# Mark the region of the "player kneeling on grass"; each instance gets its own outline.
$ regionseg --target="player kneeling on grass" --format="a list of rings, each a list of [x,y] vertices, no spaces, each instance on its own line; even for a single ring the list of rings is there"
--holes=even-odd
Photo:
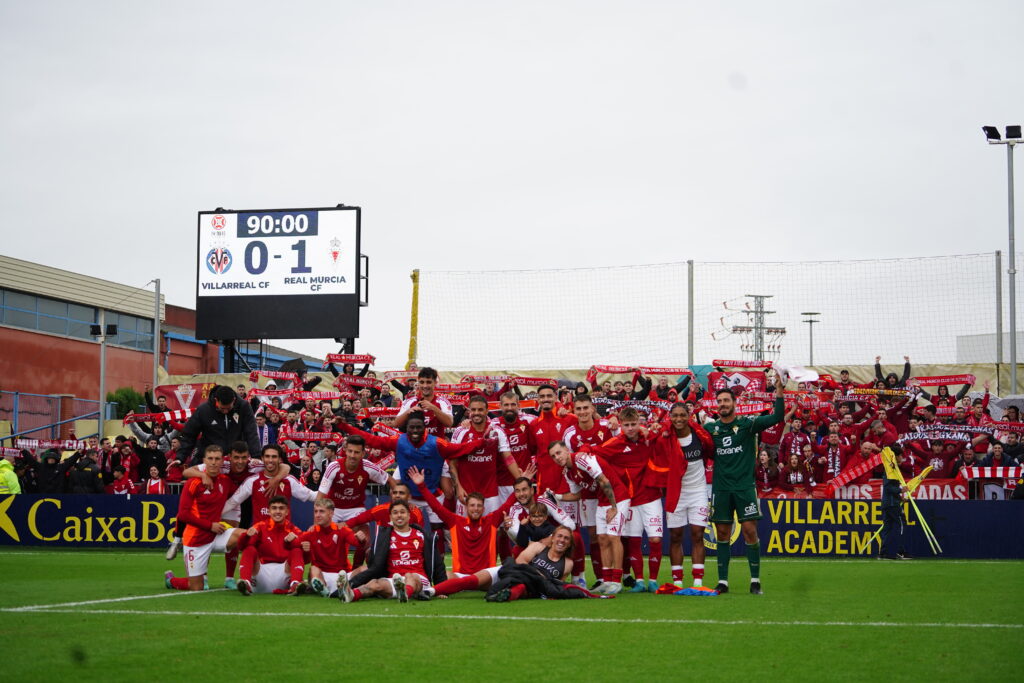
[[[599,597],[572,583],[564,583],[565,579],[571,576],[573,562],[571,558],[574,534],[567,527],[559,526],[551,537],[531,544],[513,561],[509,558],[500,568],[497,578],[486,595],[487,602],[507,602],[525,598],[572,599]]]
[[[437,576],[438,564],[443,578],[443,560],[439,564],[434,557],[434,544],[429,543],[423,531],[410,525],[410,503],[394,500],[390,505],[390,527],[379,528],[370,563],[364,571],[353,577],[351,584],[339,572],[338,581],[338,597],[345,602],[350,602],[368,597],[395,598],[404,603],[411,598],[429,599],[434,591],[427,576]]]
[[[225,552],[230,542],[232,549],[240,535],[240,531],[221,521],[222,511],[234,487],[227,475],[220,474],[224,451],[220,446],[212,445],[205,448],[203,462],[209,472],[218,474],[210,479],[209,489],[201,478],[189,479],[180,495],[177,519],[185,525],[182,537],[187,578],[175,578],[171,571],[165,572],[165,586],[170,589],[199,591],[207,587],[206,576],[210,557],[213,551]]]
[[[297,594],[301,585],[304,569],[304,559],[299,537],[301,531],[288,521],[289,507],[288,499],[283,496],[275,496],[268,501],[269,519],[259,522],[249,529],[239,540],[241,550],[238,589],[244,596],[254,593]]]
[[[352,529],[347,526],[332,521],[335,511],[334,501],[322,497],[314,505],[314,525],[299,538],[300,545],[310,564],[309,575],[313,592],[324,597],[329,597],[337,592],[339,575],[346,574],[350,569],[348,554],[348,547],[358,547],[360,543]]]

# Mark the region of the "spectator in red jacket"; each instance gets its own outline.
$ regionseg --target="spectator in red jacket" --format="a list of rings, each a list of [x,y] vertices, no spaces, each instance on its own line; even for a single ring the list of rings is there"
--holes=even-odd
[[[810,436],[803,431],[803,420],[797,417],[793,417],[788,426],[788,431],[782,436],[779,452],[779,458],[780,462],[784,462],[788,461],[788,457],[793,454],[802,455],[804,451],[804,446],[812,444]]]
[[[773,493],[779,478],[779,469],[771,455],[767,449],[762,448],[759,453],[758,459],[758,463],[755,469],[755,479],[759,495],[763,496]]]
[[[870,418],[860,422],[854,422],[854,415],[851,413],[845,413],[842,417],[839,429],[840,434],[848,440],[851,445],[859,445],[861,436],[865,429],[869,427],[871,423]]]
[[[865,442],[872,442],[879,446],[880,449],[891,446],[897,442],[898,434],[894,426],[890,423],[881,419],[876,419],[865,429],[861,440]]]
[[[854,451],[854,447],[842,443],[838,430],[829,434],[823,443],[812,446],[814,454],[811,463],[811,469],[815,481],[824,483],[832,479],[843,471],[846,463]]]
[[[801,461],[799,456],[795,454],[789,454],[786,466],[780,472],[778,483],[778,487],[783,490],[797,494],[809,495],[813,485],[812,476],[807,464]]]
[[[921,396],[937,407],[946,407],[953,406],[966,396],[971,387],[971,384],[965,384],[955,396],[950,395],[948,386],[942,385],[938,386],[935,395],[931,395],[925,390],[921,389]]]
[[[867,442],[854,449],[843,468],[843,472],[850,470],[866,463],[874,453],[879,451],[877,445],[871,442]],[[861,475],[850,481],[847,485],[862,485],[867,484],[871,476],[871,470],[867,470]]]
[[[121,443],[119,450],[120,458],[119,465],[125,469],[125,473],[130,481],[135,482],[141,481],[140,472],[139,473],[140,460],[139,456],[135,453],[134,446],[131,442],[126,440]]]

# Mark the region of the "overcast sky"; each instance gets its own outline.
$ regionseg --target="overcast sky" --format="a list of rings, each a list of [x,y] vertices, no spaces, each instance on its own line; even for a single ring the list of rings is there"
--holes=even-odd
[[[765,261],[918,256],[986,252],[1006,247],[1006,150],[987,147],[979,126],[1024,123],[1022,3],[1018,2],[445,2],[68,2],[0,1],[0,179],[5,254],[137,286],[160,276],[169,303],[194,307],[197,210],[358,204],[363,208],[363,251],[371,256],[371,306],[364,311],[359,351],[377,354],[382,366],[398,366],[406,356],[411,271],[604,266],[682,261]],[[289,345],[317,355],[337,349],[333,343],[293,342]]]

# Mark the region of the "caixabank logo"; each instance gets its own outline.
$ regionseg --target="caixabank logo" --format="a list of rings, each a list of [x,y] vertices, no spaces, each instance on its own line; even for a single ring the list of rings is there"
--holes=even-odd
[[[177,496],[70,495],[57,497],[40,495],[20,494],[8,496],[0,501],[0,545],[106,546],[145,545],[159,546],[168,543],[173,531],[178,501]]]

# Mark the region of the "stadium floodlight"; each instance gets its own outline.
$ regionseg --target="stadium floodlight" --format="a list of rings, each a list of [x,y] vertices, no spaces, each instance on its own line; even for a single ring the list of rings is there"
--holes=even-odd
[[[1011,394],[1017,394],[1017,368],[1016,353],[1017,349],[1016,330],[1015,245],[1014,212],[1013,150],[1015,145],[1021,142],[1021,125],[1009,125],[1005,127],[1006,139],[1001,139],[998,129],[993,126],[983,126],[982,128],[990,145],[995,144],[1005,145],[1007,149],[1008,201],[1008,222],[1009,260],[1008,264],[1009,308],[1009,342],[1010,346]]]

